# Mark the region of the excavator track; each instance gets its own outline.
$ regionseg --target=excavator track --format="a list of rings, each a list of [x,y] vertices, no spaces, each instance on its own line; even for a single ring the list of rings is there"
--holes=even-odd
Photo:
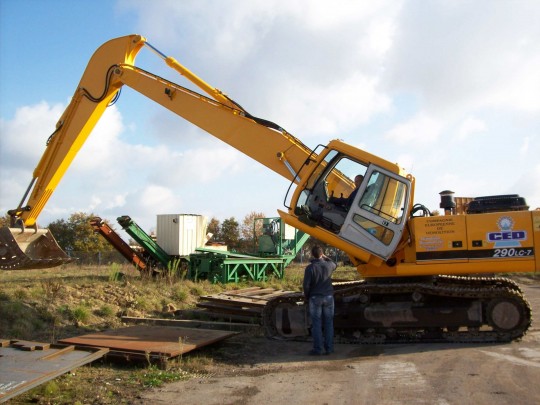
[[[531,323],[531,308],[517,284],[511,280],[500,277],[471,277],[438,276],[427,279],[407,280],[400,279],[338,283],[334,284],[335,310],[334,323],[336,342],[366,344],[440,342],[472,343],[507,342],[519,339],[525,334]],[[263,323],[268,337],[295,340],[309,340],[309,318],[302,293],[293,293],[272,299],[263,310]]]

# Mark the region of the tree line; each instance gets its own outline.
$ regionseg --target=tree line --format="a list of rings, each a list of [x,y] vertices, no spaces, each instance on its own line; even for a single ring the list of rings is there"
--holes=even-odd
[[[111,245],[98,233],[96,233],[90,224],[90,220],[96,216],[94,213],[76,212],[70,215],[68,219],[61,219],[53,221],[46,227],[51,231],[61,248],[66,251],[92,252],[109,251],[113,249]],[[240,223],[234,216],[221,221],[214,217],[211,218],[209,222],[207,232],[213,235],[211,241],[225,244],[229,250],[247,250],[255,244],[254,225],[255,219],[266,217],[264,213],[253,211],[245,216]],[[0,217],[0,226],[10,226],[10,218],[7,214],[3,217]],[[115,224],[110,223],[108,220],[104,220],[113,230],[117,231]],[[153,228],[144,231],[149,234],[154,232]],[[136,243],[133,241],[128,241],[130,245]]]
[[[75,212],[66,219],[61,219],[51,222],[47,227],[52,233],[61,248],[67,252],[79,252],[92,253],[111,252],[115,249],[99,233],[95,232],[89,221],[98,215],[91,213]],[[215,217],[211,218],[208,224],[207,232],[213,234],[209,242],[222,243],[226,246],[228,251],[245,252],[252,252],[256,251],[257,238],[262,234],[262,224],[258,223],[258,229],[255,229],[255,219],[268,218],[264,213],[252,211],[239,222],[234,216],[221,221]],[[310,238],[303,248],[303,259],[307,260],[310,255],[311,246],[318,243],[324,247],[328,255],[333,255],[336,260],[346,260],[344,253],[330,246],[324,244],[314,238]],[[7,213],[4,217],[0,217],[0,226],[10,226],[10,218]],[[112,230],[118,231],[116,225],[105,219],[104,220]],[[130,245],[138,245],[134,240],[125,241]],[[153,233],[154,229],[144,230],[149,234]]]

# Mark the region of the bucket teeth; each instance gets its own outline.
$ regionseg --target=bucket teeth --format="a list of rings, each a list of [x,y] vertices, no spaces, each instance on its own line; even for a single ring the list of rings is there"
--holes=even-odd
[[[1,227],[0,230],[0,269],[5,270],[41,269],[54,267],[71,262],[72,260],[58,245],[52,234],[46,229],[29,229],[23,230],[16,228]]]

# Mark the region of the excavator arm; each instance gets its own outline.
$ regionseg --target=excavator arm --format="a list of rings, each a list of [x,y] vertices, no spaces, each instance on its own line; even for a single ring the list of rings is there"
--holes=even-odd
[[[117,97],[122,86],[126,85],[175,113],[293,182],[299,181],[299,173],[314,156],[312,151],[299,140],[274,123],[253,116],[219,90],[209,85],[173,58],[165,56],[139,35],[131,35],[110,40],[97,49],[90,60],[71,101],[59,120],[53,133],[47,141],[46,149],[33,173],[32,180],[17,208],[10,210],[11,226],[0,229],[0,268],[7,269],[52,267],[70,261],[57,244],[52,234],[45,229],[38,229],[36,220],[75,157],[110,103]],[[175,70],[209,95],[205,96],[134,66],[136,56],[145,45],[162,57],[167,65]]]
[[[45,151],[33,173],[33,177],[27,190],[19,205],[16,209],[9,212],[13,219],[12,226],[35,227],[37,218],[68,168],[109,104],[121,86],[112,82],[110,78],[114,65],[118,63],[134,63],[136,56],[145,42],[144,38],[138,35],[133,35],[120,39],[112,40],[102,45],[93,55],[72,98],[70,103],[58,121],[55,130],[47,141]]]
[[[111,40],[100,47],[92,57],[70,103],[58,122],[55,132],[49,138],[45,152],[35,170],[28,190],[18,208],[9,212],[26,227],[32,227],[69,166],[110,103],[124,84],[128,86],[208,132],[288,179],[292,180],[311,152],[302,142],[273,123],[253,117],[220,91],[210,86],[171,57],[166,57],[158,51],[167,64],[209,94],[212,98],[204,96],[134,66],[135,58],[142,47],[147,43],[143,36],[132,35]],[[29,198],[25,201],[26,195],[31,191]]]
[[[282,176],[296,185],[290,201],[289,212],[278,212],[285,222],[324,242],[343,250],[358,263],[363,262],[378,267],[391,256],[402,239],[408,213],[411,209],[414,181],[395,164],[336,140],[312,150],[277,124],[254,116],[225,94],[204,81],[173,58],[166,56],[151,45],[141,35],[132,35],[110,40],[97,49],[90,60],[70,103],[58,122],[55,130],[48,140],[45,151],[34,172],[29,186],[17,208],[9,211],[12,227],[0,229],[0,269],[51,267],[70,260],[57,244],[50,231],[37,228],[37,219],[71,163],[109,104],[115,101],[122,87],[127,86],[166,108]],[[357,173],[350,173],[342,167],[349,168],[352,164],[371,178],[364,182],[356,198],[372,189],[371,182],[378,188],[368,204],[360,204],[355,212],[322,212],[334,193],[351,193],[354,186],[353,179]],[[145,45],[160,56],[167,65],[189,80],[208,95],[200,94],[142,69],[134,65],[137,54]]]

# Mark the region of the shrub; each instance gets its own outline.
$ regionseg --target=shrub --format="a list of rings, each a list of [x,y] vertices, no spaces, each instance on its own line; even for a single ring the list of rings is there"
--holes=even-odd
[[[188,298],[189,296],[189,292],[184,286],[180,285],[173,289],[172,294],[172,298],[177,301],[181,302],[185,302]]]
[[[80,305],[70,311],[71,318],[75,321],[79,323],[85,323],[89,320],[90,316],[90,313],[87,307]]]
[[[27,299],[29,295],[27,291],[24,289],[17,289],[14,293],[14,298],[19,300],[23,300]]]
[[[96,315],[103,317],[109,318],[114,316],[115,312],[113,308],[109,305],[105,304],[96,311]]]

